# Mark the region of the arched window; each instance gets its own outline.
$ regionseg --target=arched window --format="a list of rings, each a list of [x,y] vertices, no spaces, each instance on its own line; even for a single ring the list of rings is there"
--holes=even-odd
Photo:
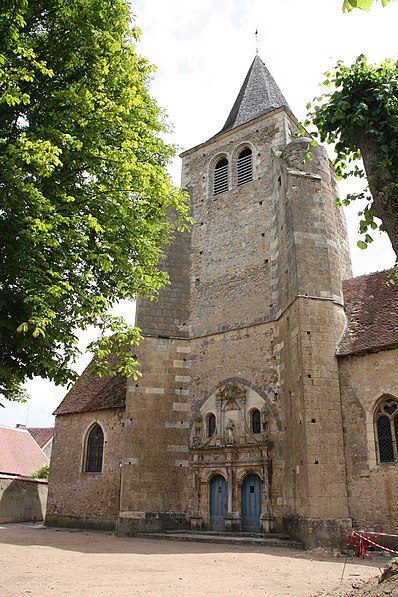
[[[216,426],[216,418],[214,414],[210,414],[207,418],[207,437],[209,438],[213,436],[215,432]]]
[[[252,152],[250,148],[246,148],[239,153],[237,161],[237,186],[242,185],[252,180],[253,179],[252,162]]]
[[[213,186],[213,195],[219,194],[228,190],[228,161],[226,158],[222,158],[217,161],[214,171]]]
[[[102,429],[97,423],[91,430],[87,438],[86,453],[86,459],[85,472],[101,472],[102,470],[103,453],[104,439],[104,435]]]
[[[253,434],[257,434],[261,433],[261,417],[259,409],[255,409],[251,411],[250,419],[251,425],[251,430]]]
[[[375,422],[376,444],[379,463],[385,463],[398,462],[398,401],[394,398],[390,397],[386,397],[379,405],[375,413]]]

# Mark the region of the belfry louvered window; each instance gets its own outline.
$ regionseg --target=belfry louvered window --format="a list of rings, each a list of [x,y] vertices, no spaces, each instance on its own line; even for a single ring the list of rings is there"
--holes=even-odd
[[[390,397],[386,397],[380,404],[375,414],[375,423],[376,443],[378,455],[378,461],[381,463],[387,463],[398,462],[398,401],[394,398]]]
[[[249,148],[245,148],[244,150],[239,153],[237,161],[237,186],[242,185],[252,180],[253,179],[252,158],[252,152]]]
[[[226,158],[222,158],[216,163],[214,171],[213,188],[213,195],[219,194],[228,190],[228,161]]]

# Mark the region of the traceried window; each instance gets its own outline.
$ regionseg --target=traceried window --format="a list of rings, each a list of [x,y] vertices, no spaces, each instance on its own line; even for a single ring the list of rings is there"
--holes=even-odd
[[[245,184],[253,179],[252,160],[252,152],[250,148],[246,148],[239,153],[237,161],[237,185],[239,186]]]
[[[219,194],[228,190],[228,160],[225,158],[221,158],[216,164],[214,169],[213,186],[213,195]]]
[[[255,409],[251,412],[250,416],[251,430],[253,434],[257,434],[261,433],[261,417],[259,409]]]
[[[392,397],[386,397],[379,405],[375,414],[375,423],[376,445],[379,463],[389,463],[398,462],[398,400]]]
[[[97,423],[91,430],[87,438],[86,453],[86,457],[85,472],[102,472],[103,451],[104,441],[104,435],[102,429]]]
[[[207,437],[209,438],[213,436],[215,432],[216,426],[216,418],[214,414],[210,414],[207,418]]]

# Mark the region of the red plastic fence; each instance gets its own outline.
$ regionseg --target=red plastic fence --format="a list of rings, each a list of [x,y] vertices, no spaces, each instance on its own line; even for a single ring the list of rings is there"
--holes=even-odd
[[[398,535],[385,533],[381,531],[370,530],[370,529],[361,527],[357,528],[347,529],[341,526],[340,531],[340,542],[342,546],[344,542],[343,536],[346,535],[349,546],[353,547],[358,557],[366,558],[367,554],[367,549],[370,547],[375,547],[392,554],[398,555],[398,551],[385,546],[385,537],[393,538],[398,540]]]

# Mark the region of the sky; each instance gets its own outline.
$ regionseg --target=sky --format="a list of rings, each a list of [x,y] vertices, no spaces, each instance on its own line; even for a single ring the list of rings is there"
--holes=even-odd
[[[306,104],[321,93],[319,85],[324,79],[323,73],[331,69],[338,59],[351,64],[363,52],[373,63],[388,58],[398,59],[398,2],[383,8],[378,4],[368,13],[358,10],[343,15],[341,8],[342,0],[132,0],[131,5],[136,24],[143,32],[137,51],[158,68],[150,85],[150,91],[164,110],[173,129],[166,137],[182,151],[207,140],[222,128],[257,50],[276,81],[296,117],[303,122],[306,115]],[[31,400],[24,404],[14,404],[3,401],[5,408],[0,408],[0,425],[14,426],[18,423],[34,426],[53,426],[53,413],[67,391],[44,380],[33,380],[26,385]],[[374,234],[374,243],[365,252],[356,247],[358,222],[356,215],[360,206],[354,204],[346,210],[354,276],[391,267],[394,259],[387,236]],[[170,173],[175,184],[179,185],[181,162],[178,156],[170,166]],[[117,309],[132,321],[134,317],[134,306],[123,304]],[[85,354],[76,367],[80,373],[88,363],[91,356]],[[339,186],[341,196],[353,189],[352,182]],[[82,338],[82,347],[92,339],[92,334]]]

